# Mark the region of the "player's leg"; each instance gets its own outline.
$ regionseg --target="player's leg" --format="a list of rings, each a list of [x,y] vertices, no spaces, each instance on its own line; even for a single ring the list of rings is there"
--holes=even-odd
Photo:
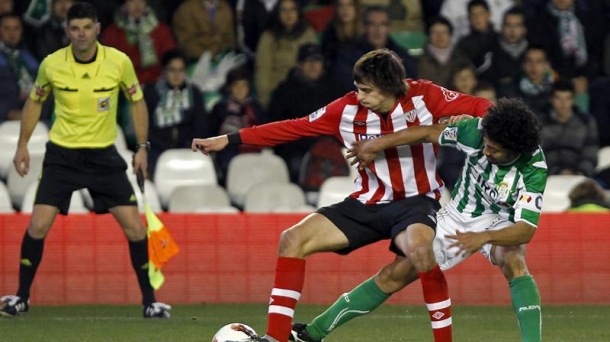
[[[492,246],[491,251],[492,261],[500,267],[509,284],[513,309],[518,319],[522,342],[537,342],[541,341],[541,326],[542,322],[540,296],[537,285],[533,277],[529,273],[525,260],[525,245],[518,246]]]
[[[292,227],[282,232],[280,238],[278,256],[276,266],[274,286],[272,290],[268,313],[267,333],[264,337],[269,341],[286,342],[290,332],[295,309],[303,288],[305,275],[305,257],[311,254],[324,251],[332,251],[347,247],[350,243],[343,232],[331,221],[327,217],[314,212]]]
[[[325,312],[318,316],[309,324],[305,325],[303,324],[295,328],[301,330],[305,329],[306,332],[293,330],[292,334],[302,336],[292,336],[291,341],[320,341],[331,332],[340,326],[357,317],[365,315],[377,308],[384,302],[394,293],[399,291],[409,284],[417,280],[418,276],[416,271],[409,259],[402,256],[397,256],[395,260],[381,269],[374,277],[368,279],[353,289],[348,293],[341,295]]]

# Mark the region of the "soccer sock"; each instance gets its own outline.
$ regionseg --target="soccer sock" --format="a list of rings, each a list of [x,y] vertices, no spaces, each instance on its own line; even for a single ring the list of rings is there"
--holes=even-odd
[[[148,272],[149,263],[148,248],[148,239],[144,238],[143,240],[137,241],[128,241],[132,266],[135,271],[140,289],[142,293],[142,304],[146,306],[156,302],[153,288],[150,282]]]
[[[294,311],[301,294],[304,284],[306,259],[283,257],[278,257],[276,268],[274,288],[272,290],[268,313],[268,318],[267,331],[266,335],[280,342],[286,342],[290,333],[292,326],[292,320],[294,316]]]
[[[388,299],[390,295],[383,292],[375,282],[374,278],[370,278],[359,285],[348,293],[345,293],[338,298],[335,303],[324,312],[307,325],[307,331],[312,338],[317,340],[321,340],[333,330],[354,318],[367,314],[375,309]]]
[[[17,296],[21,297],[26,302],[30,296],[30,290],[38,267],[42,259],[45,239],[33,239],[26,230],[25,234],[22,241],[21,250],[21,255],[19,273],[19,285],[17,293]]]
[[[452,341],[452,329],[451,306],[451,301],[449,297],[448,288],[444,275],[437,264],[433,269],[427,272],[419,272],[419,276],[423,290],[423,294],[430,316],[435,342],[448,342]]]
[[[513,309],[517,317],[521,334],[521,342],[537,342],[541,341],[541,328],[542,320],[541,316],[540,297],[537,285],[534,279],[531,275],[526,275],[511,280],[509,283]]]

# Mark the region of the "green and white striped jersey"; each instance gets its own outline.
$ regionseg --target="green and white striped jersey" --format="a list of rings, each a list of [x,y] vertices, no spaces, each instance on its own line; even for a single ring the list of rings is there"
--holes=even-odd
[[[525,221],[536,227],[538,224],[547,177],[547,167],[543,151],[539,148],[531,154],[524,154],[512,163],[505,165],[496,165],[489,162],[483,153],[484,145],[483,136],[480,130],[482,119],[476,118],[457,122],[446,127],[439,138],[439,145],[452,146],[466,153],[466,161],[448,204],[455,208],[458,212],[469,217],[476,217],[486,214],[496,214],[510,222]]]

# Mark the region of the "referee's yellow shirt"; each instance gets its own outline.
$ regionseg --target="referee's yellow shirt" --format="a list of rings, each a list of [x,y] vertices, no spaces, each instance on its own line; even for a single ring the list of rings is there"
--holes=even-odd
[[[84,64],[75,61],[71,45],[55,52],[46,57],[40,66],[36,81],[30,96],[33,100],[41,102],[45,100],[50,92],[54,93],[56,118],[50,131],[50,141],[58,145],[69,148],[96,148],[107,147],[114,143],[117,132],[117,109],[119,89],[123,90],[128,100],[135,101],[142,99],[143,95],[132,62],[123,52],[97,43],[97,55],[95,61]]]

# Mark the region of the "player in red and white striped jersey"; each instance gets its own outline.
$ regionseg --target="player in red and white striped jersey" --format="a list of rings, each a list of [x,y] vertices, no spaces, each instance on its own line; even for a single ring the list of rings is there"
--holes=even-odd
[[[409,258],[417,270],[421,281],[425,300],[429,310],[436,342],[452,341],[450,301],[445,278],[435,261],[432,249],[436,213],[443,183],[436,173],[436,151],[432,144],[394,147],[381,152],[371,166],[359,171],[352,194],[342,202],[318,210],[281,234],[275,280],[269,308],[267,333],[261,341],[287,342],[295,307],[303,289],[306,257],[317,252],[332,251],[343,254],[380,240],[391,239],[390,249],[397,254]],[[236,134],[193,140],[192,148],[207,153],[221,150],[231,142],[263,146],[272,146],[305,137],[324,135],[336,136],[348,149],[356,141],[374,138],[410,127],[437,123],[440,118],[464,114],[483,116],[492,102],[447,90],[428,81],[407,79],[400,58],[390,50],[378,49],[363,55],[354,67],[354,83],[357,89],[303,118],[276,122],[244,129]],[[383,294],[384,289],[374,282],[369,282],[370,290]]]

